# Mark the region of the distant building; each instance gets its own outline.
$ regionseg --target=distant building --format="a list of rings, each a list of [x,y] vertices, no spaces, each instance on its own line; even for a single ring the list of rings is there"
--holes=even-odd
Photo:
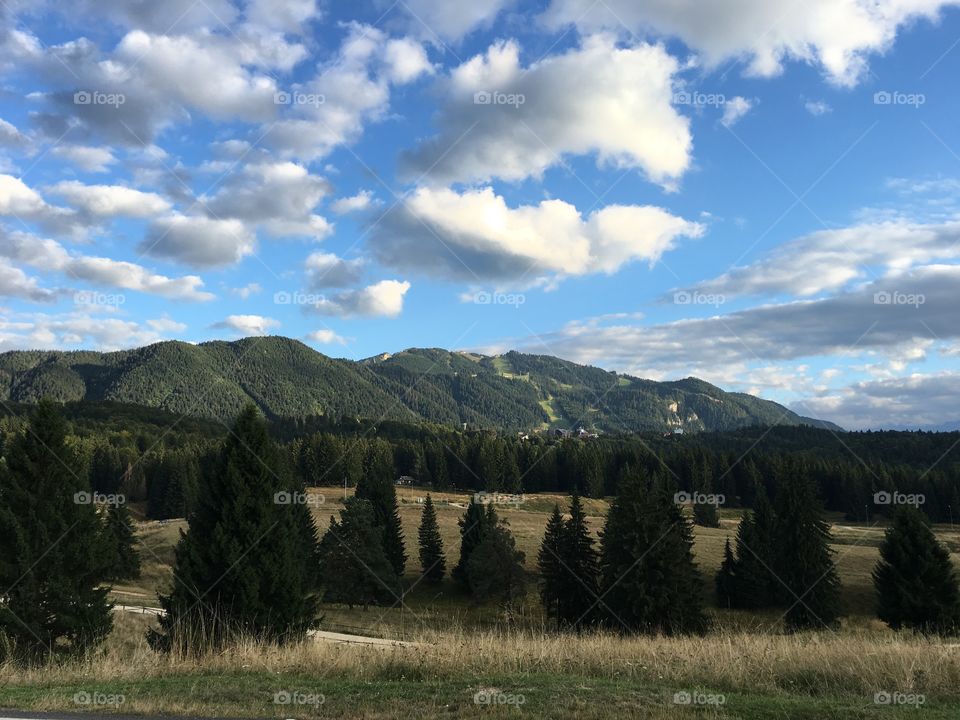
[[[416,484],[416,479],[408,475],[404,475],[399,478],[395,481],[395,485],[400,486],[410,486]]]

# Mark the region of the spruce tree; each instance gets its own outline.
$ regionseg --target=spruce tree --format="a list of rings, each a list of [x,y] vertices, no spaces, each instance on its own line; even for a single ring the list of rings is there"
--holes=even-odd
[[[505,522],[501,521],[488,528],[485,532],[482,540],[470,556],[467,567],[467,576],[471,593],[477,601],[499,600],[512,609],[523,596],[525,587],[524,554],[516,548],[516,543]]]
[[[673,499],[673,493],[661,480],[649,484],[635,474],[622,478],[618,494],[610,508],[601,541],[601,586],[606,622],[612,626],[636,632],[673,634],[704,631],[707,625],[702,596],[702,579],[694,562],[692,550],[693,538],[691,526]]]
[[[783,619],[788,630],[813,629],[836,626],[840,613],[840,582],[833,559],[834,552],[830,547],[830,527],[821,517],[818,498],[811,482],[801,475],[781,479],[776,512],[775,553],[776,561],[774,569],[785,588],[784,600],[789,608]]]
[[[705,456],[700,468],[699,477],[695,485],[695,490],[701,501],[693,503],[693,515],[695,524],[703,527],[716,528],[720,527],[720,517],[718,504],[705,501],[712,495],[712,472]]]
[[[960,596],[957,574],[951,562],[949,553],[936,538],[925,515],[917,509],[903,505],[897,512],[880,547],[880,559],[872,574],[877,598],[878,617],[895,630],[906,628],[923,633],[954,634],[960,627]]]
[[[400,596],[400,583],[383,545],[383,530],[375,524],[375,514],[369,501],[354,497],[346,501],[339,521],[331,517],[330,526],[320,542],[320,564],[323,577],[328,580],[323,601],[363,606],[394,604]]]
[[[419,553],[423,574],[427,581],[434,584],[441,583],[446,570],[446,564],[441,536],[432,497],[428,494],[425,500],[418,534],[419,540]]]
[[[374,515],[374,524],[381,529],[384,535],[384,548],[397,576],[402,578],[405,569],[406,557],[404,538],[399,513],[393,474],[393,456],[389,444],[383,441],[376,441],[371,444],[364,462],[364,473],[357,485],[355,495],[370,502]]]
[[[553,512],[547,523],[538,556],[538,569],[540,577],[540,597],[547,616],[555,622],[558,630],[568,614],[564,611],[565,571],[564,566],[569,545],[564,521],[558,505],[555,505]]]
[[[475,495],[470,501],[466,510],[458,522],[460,528],[461,542],[459,560],[452,573],[453,577],[465,588],[470,589],[466,571],[470,556],[474,550],[482,541],[488,529],[496,525],[498,520],[495,510],[492,505],[484,505],[478,502]]]
[[[565,622],[578,630],[584,625],[592,623],[597,615],[599,592],[599,556],[592,536],[586,521],[586,515],[579,495],[575,492],[571,498],[570,517],[565,524],[564,533],[565,554],[564,581],[564,600]]]
[[[189,530],[183,534],[176,550],[173,589],[160,600],[166,615],[160,618],[160,630],[149,633],[150,644],[160,650],[199,651],[221,647],[240,635],[276,642],[297,641],[316,624],[317,613],[315,529],[301,489],[290,479],[276,473],[283,465],[279,452],[255,406],[250,405],[242,411],[222,449],[201,480],[195,507],[188,518]]]
[[[729,538],[725,540],[724,558],[715,579],[716,598],[718,607],[729,608],[735,607],[735,597],[737,582],[737,564],[731,546]]]
[[[131,580],[140,577],[141,569],[140,558],[135,548],[137,542],[132,522],[132,517],[126,504],[122,502],[116,502],[105,506],[105,523],[103,528],[104,536],[108,549],[110,561],[107,573],[107,579],[112,581]]]
[[[0,602],[0,655],[4,646],[19,660],[33,662],[55,654],[82,654],[96,646],[112,629],[111,607],[107,599],[108,589],[100,584],[106,579],[107,557],[100,520],[86,476],[81,477],[83,465],[67,441],[67,424],[54,403],[44,400],[35,408],[25,432],[15,437],[6,451],[5,462],[0,463],[0,591],[4,596]]]
[[[774,550],[775,517],[773,509],[761,485],[756,493],[752,512],[744,513],[739,526],[736,538],[736,575],[732,598],[733,607],[744,609],[758,609],[776,605],[783,587],[774,574],[776,560]]]

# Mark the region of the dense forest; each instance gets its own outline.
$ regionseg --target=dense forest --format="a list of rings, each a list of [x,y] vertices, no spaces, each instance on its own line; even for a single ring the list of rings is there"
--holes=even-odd
[[[504,431],[583,427],[607,433],[681,429],[690,432],[726,430],[752,426],[818,424],[772,402],[737,393],[728,393],[695,377],[675,382],[653,382],[544,356],[509,353],[494,357],[435,349],[414,349],[357,362],[329,358],[296,341],[277,337],[197,344],[170,342],[115,353],[18,351],[0,354],[0,399],[33,404],[43,397],[59,401],[113,401],[159,408],[182,415],[232,422],[244,405],[251,401],[269,418],[347,417],[378,418]]]
[[[719,494],[727,507],[750,507],[760,487],[773,496],[784,479],[803,475],[813,482],[828,511],[841,512],[851,520],[871,520],[892,510],[877,492],[922,497],[921,509],[936,521],[951,522],[960,518],[960,433],[888,432],[839,433],[812,427],[747,428],[728,432],[690,434],[628,433],[587,438],[559,438],[548,432],[534,435],[475,430],[420,423],[315,417],[272,421],[271,432],[281,448],[279,469],[301,485],[357,485],[370,470],[370,456],[391,459],[375,465],[387,481],[406,476],[419,486],[519,492],[572,491],[595,497],[615,495],[622,476],[637,469],[664,474],[683,491]],[[96,491],[106,493],[124,492],[132,501],[144,501],[151,518],[183,517],[201,472],[228,434],[228,426],[220,422],[179,416],[160,410],[120,404],[79,402],[63,406],[71,428],[70,442],[75,446]],[[0,414],[0,450],[21,430],[30,406],[10,404]]]

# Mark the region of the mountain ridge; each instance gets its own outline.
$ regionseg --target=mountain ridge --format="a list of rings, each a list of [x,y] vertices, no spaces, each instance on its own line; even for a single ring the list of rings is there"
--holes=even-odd
[[[250,400],[271,417],[352,416],[428,422],[512,431],[536,431],[580,426],[604,432],[651,430],[698,432],[762,425],[811,425],[839,430],[837,425],[800,416],[779,404],[742,393],[730,393],[695,377],[660,383],[548,356],[509,352],[494,356],[435,348],[413,348],[354,361],[329,357],[296,340],[275,335],[231,341],[216,340],[195,344],[172,340],[115,352],[75,351],[10,351],[0,354],[0,395],[7,401],[34,402],[46,396],[61,401],[115,401],[154,407],[186,415],[229,420]]]

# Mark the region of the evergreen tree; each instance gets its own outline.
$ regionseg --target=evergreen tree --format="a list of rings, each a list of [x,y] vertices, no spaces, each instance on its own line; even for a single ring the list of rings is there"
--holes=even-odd
[[[525,558],[524,553],[516,548],[515,540],[504,522],[495,524],[486,531],[482,540],[470,556],[467,567],[467,575],[471,593],[477,601],[499,600],[512,609],[524,594],[525,580],[523,565]]]
[[[397,576],[402,578],[405,569],[406,557],[404,538],[399,513],[393,474],[393,455],[388,443],[381,441],[374,441],[368,450],[364,465],[364,473],[356,488],[356,497],[369,501],[373,510],[375,526],[381,528],[384,536],[384,548]]]
[[[564,606],[566,623],[579,630],[583,625],[591,623],[597,615],[599,592],[599,556],[592,536],[586,521],[586,515],[579,495],[574,491],[570,506],[570,517],[567,521],[564,529],[565,559],[564,576]]]
[[[492,505],[485,506],[477,501],[476,496],[473,496],[464,514],[458,522],[460,528],[461,540],[460,555],[459,560],[452,573],[453,577],[464,587],[469,589],[469,583],[466,572],[470,556],[483,539],[488,529],[496,525],[498,519],[495,510]]]
[[[695,524],[704,527],[716,528],[720,527],[720,517],[718,504],[707,501],[712,497],[712,473],[708,462],[705,457],[699,471],[699,477],[695,487],[699,502],[695,501],[693,505],[693,515]]]
[[[774,569],[785,588],[784,598],[789,610],[784,617],[786,627],[791,630],[832,627],[836,624],[840,613],[840,583],[829,542],[830,538],[829,526],[821,517],[818,500],[812,484],[802,475],[781,478],[777,507],[774,544],[776,561]]]
[[[400,595],[400,583],[383,545],[383,530],[375,524],[375,514],[369,501],[354,497],[348,499],[338,521],[332,518],[328,529],[320,542],[320,560],[322,575],[329,580],[324,596],[325,601],[361,606],[394,604]]]
[[[774,574],[774,567],[776,563],[774,550],[775,516],[771,505],[763,488],[759,486],[754,499],[753,511],[743,514],[736,537],[736,569],[731,606],[743,609],[755,609],[768,607],[777,604],[782,586]]]
[[[432,499],[428,493],[425,500],[418,534],[419,538],[419,554],[424,576],[428,582],[436,584],[442,581],[446,568],[446,564],[438,522]]]
[[[35,408],[26,431],[12,440],[0,469],[0,586],[4,595],[0,602],[0,656],[5,647],[21,660],[36,661],[53,654],[80,654],[96,646],[112,629],[111,607],[107,600],[108,589],[100,585],[106,578],[107,555],[98,515],[81,462],[68,443],[66,422],[53,402],[43,401]]]
[[[558,630],[567,615],[564,609],[565,572],[564,565],[568,547],[566,528],[559,506],[555,505],[554,510],[547,524],[538,557],[538,567],[540,578],[540,598],[548,617],[554,621]]]
[[[613,626],[636,632],[673,634],[704,631],[707,623],[703,607],[702,580],[694,562],[692,550],[692,528],[673,499],[673,494],[661,481],[649,484],[632,473],[621,481],[619,493],[610,508],[601,541],[601,595],[606,611],[605,620]]]
[[[317,565],[315,530],[301,488],[275,470],[283,467],[279,452],[255,406],[249,405],[240,415],[224,445],[200,484],[195,508],[189,516],[189,531],[182,535],[176,551],[173,591],[160,599],[166,614],[160,618],[161,631],[149,633],[150,644],[160,650],[197,651],[220,647],[240,635],[278,642],[298,640],[317,622]]]
[[[724,558],[715,579],[717,605],[728,609],[735,606],[735,596],[737,584],[737,564],[731,546],[729,538],[726,538],[724,550]]]
[[[105,513],[106,517],[103,531],[106,544],[108,549],[110,561],[107,573],[107,579],[112,581],[129,580],[140,578],[141,569],[140,558],[135,548],[136,540],[131,517],[128,507],[122,501],[105,505]]]
[[[898,510],[880,548],[880,559],[872,575],[877,597],[879,618],[895,630],[905,627],[918,632],[947,634],[956,633],[960,624],[960,593],[957,576],[948,552],[937,540],[925,515],[917,509],[904,506]]]

